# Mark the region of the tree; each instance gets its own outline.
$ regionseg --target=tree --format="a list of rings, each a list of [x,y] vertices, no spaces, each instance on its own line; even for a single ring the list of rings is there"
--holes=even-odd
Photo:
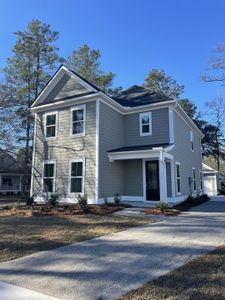
[[[175,80],[170,76],[166,75],[165,71],[163,70],[159,70],[155,68],[153,68],[149,73],[146,79],[145,78],[144,86],[153,92],[159,93],[168,97],[173,98],[179,98],[182,93],[183,93],[184,87],[183,85],[178,84],[176,80]]]
[[[27,183],[28,173],[29,152],[30,144],[32,139],[33,125],[33,118],[30,111],[30,107],[40,91],[46,84],[56,67],[56,65],[60,60],[60,59],[57,53],[58,49],[55,45],[55,43],[58,38],[58,32],[51,30],[50,26],[37,20],[32,20],[28,25],[27,30],[23,31],[19,31],[15,33],[17,39],[15,45],[12,50],[13,56],[7,60],[7,66],[3,69],[8,89],[16,109],[15,111],[20,120],[21,134],[18,138],[18,140],[25,143],[24,168],[24,180],[23,189]]]
[[[197,107],[194,103],[189,100],[190,99],[184,98],[186,99],[181,99],[178,101],[181,106],[183,109],[193,121],[195,121],[199,120],[200,116],[200,114],[197,109]]]
[[[225,44],[224,44],[215,48],[213,52],[214,52],[214,54],[209,61],[209,66],[206,70],[206,73],[202,74],[201,77],[203,81],[208,82],[221,82],[223,86],[224,85],[225,79]],[[213,75],[212,75],[208,73],[213,72]]]
[[[224,132],[223,123],[225,119],[225,103],[223,97],[219,96],[215,100],[205,103],[208,108],[208,114],[209,114],[214,126],[214,133],[211,133],[215,136],[212,136],[214,144],[213,154],[216,160],[217,164],[217,169],[220,170],[220,158],[221,148],[223,147],[224,143]]]
[[[111,88],[113,80],[115,76],[112,72],[106,73],[100,70],[100,62],[101,54],[99,49],[91,49],[86,43],[77,50],[73,50],[71,55],[67,58],[66,64],[68,67],[76,72],[91,83],[95,85],[99,88],[106,92],[109,90],[112,92]]]

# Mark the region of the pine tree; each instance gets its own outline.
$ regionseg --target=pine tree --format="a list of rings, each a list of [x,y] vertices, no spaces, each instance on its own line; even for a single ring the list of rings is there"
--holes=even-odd
[[[25,191],[25,187],[28,183],[28,169],[30,142],[32,141],[33,125],[33,117],[30,111],[31,106],[38,94],[46,84],[54,71],[60,59],[57,53],[58,49],[55,45],[55,43],[58,38],[58,32],[51,30],[50,26],[38,20],[32,20],[25,31],[19,31],[15,33],[17,39],[15,45],[12,50],[13,56],[7,60],[7,66],[3,69],[6,81],[16,108],[16,114],[19,118],[21,131],[18,140],[25,143],[24,168],[24,176],[23,191]]]

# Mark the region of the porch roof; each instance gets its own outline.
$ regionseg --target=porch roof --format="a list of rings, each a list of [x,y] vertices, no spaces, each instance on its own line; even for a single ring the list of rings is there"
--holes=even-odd
[[[107,153],[122,152],[136,151],[145,150],[152,150],[154,148],[163,148],[163,149],[167,147],[173,145],[168,143],[164,143],[162,144],[157,144],[145,145],[122,147],[115,149],[107,151],[109,152]]]

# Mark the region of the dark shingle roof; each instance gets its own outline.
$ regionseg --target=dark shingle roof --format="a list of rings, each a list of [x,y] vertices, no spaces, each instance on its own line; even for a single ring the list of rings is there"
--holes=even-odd
[[[141,86],[135,85],[123,91],[117,95],[111,97],[114,99],[114,100],[123,106],[128,107],[132,107],[145,105],[150,104],[167,101],[173,100],[173,99],[163,95],[152,92],[146,88]]]
[[[1,149],[0,150],[0,173],[22,173],[24,172],[23,169],[22,163],[17,161],[16,160],[14,157],[5,151]]]
[[[115,149],[108,151],[108,153],[119,152],[133,151],[144,150],[151,150],[151,149],[156,147],[160,147],[164,148],[171,145],[172,144],[166,143],[162,143],[164,144],[153,144],[149,145],[133,146],[123,147]]]

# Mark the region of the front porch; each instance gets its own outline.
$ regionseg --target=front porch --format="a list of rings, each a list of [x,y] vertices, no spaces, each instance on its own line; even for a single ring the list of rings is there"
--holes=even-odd
[[[111,163],[119,163],[123,162],[124,174],[124,191],[122,194],[121,200],[125,203],[132,204],[133,206],[144,207],[154,207],[158,201],[162,200],[172,204],[183,201],[183,197],[176,197],[174,167],[174,159],[172,155],[167,152],[173,147],[170,144],[165,146],[157,147],[148,146],[146,150],[147,146],[142,146],[141,150],[139,145],[135,150],[134,147],[129,147],[113,150],[108,152],[108,156]]]

